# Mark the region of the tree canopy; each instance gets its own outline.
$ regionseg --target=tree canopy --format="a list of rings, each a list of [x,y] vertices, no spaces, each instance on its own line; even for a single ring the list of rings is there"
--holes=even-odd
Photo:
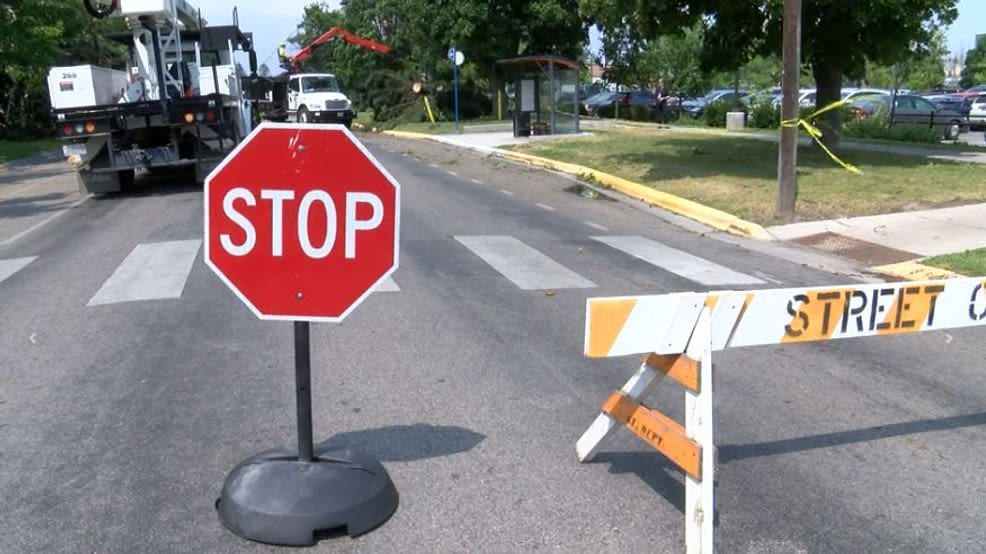
[[[823,105],[839,100],[842,79],[863,77],[867,60],[884,65],[891,65],[928,50],[937,30],[951,23],[957,15],[956,0],[900,0],[873,2],[847,2],[843,0],[802,0],[801,58],[814,75],[818,90],[818,102]],[[589,21],[600,26],[604,33],[627,27],[645,39],[654,39],[703,23],[702,66],[704,70],[734,70],[758,55],[781,55],[783,11],[783,0],[580,0],[580,7]],[[832,110],[824,128],[828,141],[837,142],[839,110]]]
[[[403,86],[408,89],[412,80],[428,80],[441,84],[452,81],[452,68],[445,54],[452,45],[465,53],[468,63],[463,67],[464,103],[469,104],[470,89],[475,93],[480,86],[492,94],[503,87],[493,67],[498,59],[533,54],[551,54],[577,59],[587,38],[587,31],[579,15],[577,0],[506,0],[495,2],[476,0],[350,0],[342,10],[331,11],[318,4],[306,8],[302,24],[303,31],[291,41],[303,46],[333,26],[339,26],[355,34],[383,42],[393,48],[392,56],[384,57],[338,41],[324,45],[308,65],[312,68],[334,72],[355,96],[372,106],[383,97],[390,103],[413,101],[393,87]],[[484,112],[489,112],[489,101],[485,100]]]
[[[978,42],[975,48],[968,51],[965,58],[965,62],[959,85],[963,89],[982,84],[986,84],[986,37]]]

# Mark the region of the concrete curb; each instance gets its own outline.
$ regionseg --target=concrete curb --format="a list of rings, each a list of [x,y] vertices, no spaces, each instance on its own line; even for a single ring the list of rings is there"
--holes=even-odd
[[[609,174],[587,167],[496,148],[479,147],[436,135],[402,131],[382,131],[387,135],[402,138],[425,139],[475,150],[527,164],[573,175],[588,181],[595,181],[608,188],[728,233],[766,241],[774,240],[773,236],[758,224],[744,220],[734,215]]]
[[[908,261],[899,263],[880,266],[876,266],[869,268],[870,271],[888,277],[909,281],[938,280],[966,277],[963,275],[943,269],[924,265],[916,261]]]

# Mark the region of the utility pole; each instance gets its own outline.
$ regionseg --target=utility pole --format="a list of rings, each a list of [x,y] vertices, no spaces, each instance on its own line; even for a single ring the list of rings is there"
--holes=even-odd
[[[778,165],[778,190],[776,208],[781,216],[793,216],[797,197],[797,182],[796,178],[798,135],[798,126],[792,123],[799,119],[799,104],[798,100],[800,64],[801,20],[801,0],[784,0],[783,31],[783,63],[781,120],[788,123],[782,125]]]

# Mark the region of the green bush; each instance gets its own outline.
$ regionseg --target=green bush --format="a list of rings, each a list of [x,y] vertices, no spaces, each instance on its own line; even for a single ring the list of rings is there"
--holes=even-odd
[[[778,128],[780,124],[780,109],[779,105],[775,105],[771,98],[753,98],[748,110],[747,126],[754,128],[773,129]]]
[[[876,117],[871,117],[847,122],[843,127],[842,136],[848,138],[879,139],[888,139],[890,132],[886,121]]]
[[[893,140],[917,143],[935,144],[940,142],[942,138],[942,132],[937,128],[926,127],[922,125],[909,124],[893,125],[889,129],[889,139]]]
[[[870,117],[848,121],[843,127],[843,137],[855,138],[887,140],[916,143],[938,143],[943,135],[939,129],[921,125],[907,124],[889,125],[889,116],[886,110],[880,109],[877,113]]]
[[[642,105],[636,105],[632,106],[631,105],[629,110],[622,110],[620,115],[633,121],[650,121],[654,120],[654,109],[652,106]]]
[[[734,111],[734,106],[732,101],[716,101],[705,106],[702,116],[707,126],[716,127],[726,127],[726,114],[731,111]],[[745,107],[741,107],[740,111],[745,111]]]

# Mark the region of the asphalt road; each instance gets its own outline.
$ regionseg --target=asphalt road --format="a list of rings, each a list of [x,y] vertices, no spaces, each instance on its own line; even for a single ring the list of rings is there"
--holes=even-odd
[[[323,540],[313,552],[524,552],[538,550],[613,552],[682,552],[684,492],[679,471],[625,430],[608,439],[594,463],[578,464],[573,447],[611,390],[619,388],[640,362],[636,357],[590,361],[582,356],[585,299],[596,296],[852,283],[846,264],[780,245],[765,246],[682,228],[633,203],[587,198],[566,190],[573,180],[433,144],[364,136],[366,145],[402,184],[401,266],[394,276],[395,292],[376,292],[342,323],[312,325],[315,442],[362,447],[384,462],[402,497],[393,519],[366,536]],[[295,441],[292,324],[258,321],[202,262],[202,197],[200,188],[178,180],[147,180],[136,194],[82,199],[60,165],[40,163],[0,174],[0,538],[2,552],[253,552],[277,549],[239,539],[221,525],[213,508],[225,476],[239,460],[262,450]],[[982,552],[986,503],[986,395],[980,329],[716,352],[718,433],[717,538],[720,552]],[[647,403],[682,421],[683,390],[671,384],[659,388]],[[125,299],[126,280],[162,263],[162,251],[172,258],[152,284],[139,284],[146,299]],[[665,247],[654,264],[614,246],[640,243]],[[746,284],[706,284],[722,274]],[[517,260],[539,261],[534,272]]]

